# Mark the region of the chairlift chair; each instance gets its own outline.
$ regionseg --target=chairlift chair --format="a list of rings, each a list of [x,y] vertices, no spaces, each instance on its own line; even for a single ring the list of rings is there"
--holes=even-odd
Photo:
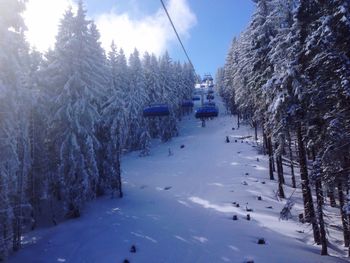
[[[146,117],[159,117],[168,116],[170,113],[169,108],[167,104],[151,104],[143,110],[143,116]]]
[[[205,103],[204,101],[203,106],[211,107],[215,107],[216,106],[215,102],[209,101],[206,102]]]
[[[199,119],[202,119],[216,117],[218,116],[218,108],[214,106],[205,106],[198,108],[195,114],[195,117]]]
[[[194,105],[193,101],[191,100],[183,100],[181,106],[184,108],[192,108]]]

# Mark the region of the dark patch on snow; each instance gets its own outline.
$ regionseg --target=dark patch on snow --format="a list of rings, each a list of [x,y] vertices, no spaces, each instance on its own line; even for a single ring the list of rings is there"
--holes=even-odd
[[[299,222],[304,223],[305,221],[304,214],[302,213],[301,212],[298,216]]]
[[[266,244],[266,242],[264,238],[259,238],[257,244],[262,245]]]
[[[130,253],[136,253],[136,246],[134,245],[132,245],[130,249]]]
[[[232,202],[232,205],[238,208],[240,207],[239,203],[235,202]]]
[[[246,211],[249,212],[253,212],[253,209],[252,208],[248,208],[246,205]]]
[[[172,186],[168,186],[164,187],[164,190],[168,190],[172,188]]]

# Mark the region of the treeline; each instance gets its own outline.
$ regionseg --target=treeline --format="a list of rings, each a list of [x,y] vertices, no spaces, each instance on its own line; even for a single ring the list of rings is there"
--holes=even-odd
[[[167,52],[159,58],[152,54],[145,53],[142,59],[136,49],[130,56],[128,61],[122,50],[112,43],[110,52],[106,55],[99,42],[99,33],[93,21],[87,19],[83,5],[80,1],[76,14],[69,8],[61,20],[54,48],[44,54],[31,50],[25,40],[24,35],[25,27],[21,14],[25,8],[25,0],[7,0],[1,2],[6,8],[0,9],[0,261],[6,260],[9,251],[20,249],[22,233],[42,224],[56,224],[63,219],[80,216],[81,209],[86,202],[104,194],[122,197],[120,162],[120,153],[127,151],[140,150],[142,155],[148,155],[151,138],[160,137],[164,142],[177,135],[177,121],[182,117],[181,104],[182,100],[191,98],[195,77],[191,65],[172,62]],[[143,116],[143,110],[148,104],[162,102],[170,106],[170,117],[147,120]]]
[[[350,236],[350,211],[349,207],[350,169],[350,3],[346,0],[325,1],[307,0],[256,0],[257,8],[248,27],[238,38],[233,40],[225,65],[217,73],[217,84],[228,110],[242,119],[249,121],[256,130],[260,128],[263,134],[263,149],[269,155],[270,179],[275,180],[275,169],[277,173],[279,197],[285,198],[283,187],[286,183],[283,171],[286,163],[291,169],[291,184],[293,188],[301,187],[304,204],[304,215],[300,215],[300,220],[312,224],[315,243],[322,245],[321,255],[326,255],[328,243],[324,218],[324,207],[329,196],[330,205],[339,207],[344,236],[344,245],[349,248]],[[300,167],[300,186],[296,182],[294,168]]]

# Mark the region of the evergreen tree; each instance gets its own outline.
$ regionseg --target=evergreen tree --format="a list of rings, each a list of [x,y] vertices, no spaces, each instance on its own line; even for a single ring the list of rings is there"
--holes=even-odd
[[[79,2],[77,15],[73,16],[71,9],[67,11],[62,21],[55,48],[53,59],[47,68],[48,74],[47,86],[53,87],[54,98],[49,135],[51,141],[50,145],[53,155],[50,159],[53,163],[51,167],[58,166],[55,171],[57,175],[55,191],[58,199],[63,199],[65,213],[67,217],[76,217],[80,215],[80,210],[85,201],[94,197],[96,193],[99,173],[97,163],[96,152],[100,144],[95,135],[95,127],[99,118],[98,107],[102,92],[107,88],[104,76],[99,69],[103,55],[99,53],[96,31],[86,19],[85,11],[81,2]],[[59,77],[49,78],[54,75],[53,70]]]
[[[28,48],[23,35],[25,28],[21,14],[24,9],[24,1],[6,1],[2,4],[7,7],[0,10],[0,102],[0,200],[0,260],[6,260],[8,252],[11,247],[15,250],[20,249],[22,232],[25,226],[26,210],[28,206],[28,201],[25,194],[25,190],[29,171],[31,164],[29,156],[28,126],[29,122],[28,115],[28,102],[30,102],[30,94],[27,89],[26,82],[29,71],[27,63],[29,59],[28,52]]]
[[[99,190],[102,194],[106,190],[110,190],[113,197],[118,192],[119,197],[123,197],[121,181],[120,158],[121,153],[123,128],[126,126],[125,118],[124,105],[121,86],[118,82],[118,63],[117,59],[118,55],[116,46],[115,46],[114,41],[111,46],[111,50],[108,55],[109,68],[111,80],[111,88],[109,91],[109,98],[104,104],[102,108],[100,135],[102,145],[100,174],[99,183]]]
[[[130,56],[129,61],[129,86],[126,95],[126,102],[128,130],[127,145],[128,149],[132,150],[136,150],[140,149],[141,143],[140,136],[142,132],[145,121],[142,115],[144,107],[145,107],[147,100],[146,100],[145,81],[144,73],[139,55],[139,53],[136,48]]]
[[[172,137],[177,134],[176,119],[175,110],[177,106],[176,89],[176,84],[174,74],[174,70],[173,65],[167,51],[160,59],[159,65],[160,71],[160,77],[159,77],[161,93],[161,98],[162,102],[168,104],[170,109],[170,116],[166,117],[161,120],[160,129],[161,137],[162,141],[168,141]]]
[[[161,89],[159,79],[159,67],[157,58],[154,54],[150,55],[146,52],[143,57],[142,66],[144,71],[145,81],[146,96],[147,100],[146,105],[155,104],[161,102]],[[160,120],[157,118],[150,118],[146,121],[148,121],[150,136],[154,138],[159,136],[159,130]]]

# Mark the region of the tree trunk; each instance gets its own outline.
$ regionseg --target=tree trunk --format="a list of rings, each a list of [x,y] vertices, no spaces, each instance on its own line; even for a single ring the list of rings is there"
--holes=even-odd
[[[283,157],[279,156],[277,157],[276,158],[277,166],[278,182],[278,189],[279,193],[278,193],[280,198],[285,198],[284,190],[283,189],[283,175],[282,162],[282,158]]]
[[[322,248],[321,251],[321,255],[328,255],[327,246],[327,239],[326,235],[325,226],[323,215],[323,195],[321,179],[317,177],[316,182],[316,189],[317,205],[317,209],[319,222],[320,230],[320,240]]]
[[[119,131],[117,134],[118,137],[117,142],[116,162],[117,160],[116,166],[117,180],[117,185],[119,193],[119,197],[121,198],[123,197],[122,184],[121,174],[120,161],[120,153],[121,149],[120,144],[121,146],[120,142]]]
[[[290,162],[292,181],[292,187],[295,188],[296,188],[296,182],[294,170],[293,158],[292,145],[291,138],[289,130],[288,130],[287,134],[288,146]]]
[[[271,164],[270,162],[271,170],[272,172],[276,172],[275,165],[275,158],[273,156],[273,149],[272,140],[270,136],[269,138],[269,151],[271,151],[270,160],[271,158]],[[274,180],[273,178],[272,180]]]
[[[117,164],[116,166],[117,170],[116,170],[118,178],[117,179],[118,184],[119,196],[121,198],[123,197],[122,184],[120,164],[120,151],[118,148],[117,155]]]
[[[298,147],[298,143],[297,138],[295,138],[294,143],[295,150],[296,154],[296,159],[298,159],[299,153]]]
[[[263,154],[266,155],[267,151],[268,151],[267,136],[263,127]]]
[[[271,137],[268,137],[267,145],[268,145],[269,164],[269,170],[270,180],[274,180],[273,167],[273,161],[274,163],[273,156],[273,149],[272,144]]]
[[[254,129],[255,141],[259,140],[258,139],[258,125],[256,121],[254,121]]]
[[[280,175],[282,184],[285,184],[285,180],[284,175],[283,166],[282,155],[280,155],[279,158],[280,158],[279,163],[278,161],[280,168],[279,166],[280,171]]]
[[[240,113],[241,112],[237,111],[237,127],[239,130],[240,126]]]
[[[348,173],[347,173],[345,178],[347,178],[347,182],[345,186],[346,186],[346,194],[349,195],[350,183],[350,174]],[[350,240],[350,214],[346,213],[347,220],[348,224],[349,238]],[[345,161],[345,167],[350,167],[350,159],[346,158]],[[348,257],[350,257],[350,245],[349,243],[348,252]],[[345,203],[345,199],[344,201],[345,205],[349,205],[349,202]]]
[[[306,156],[304,144],[301,129],[301,125],[302,124],[298,123],[297,128],[297,133],[298,147],[299,157],[300,169],[301,183],[303,199],[304,204],[305,218],[306,222],[312,223],[314,238],[315,241],[318,245],[320,242],[320,235],[316,217],[313,202],[310,185],[309,184],[308,172],[307,167]]]
[[[332,207],[336,207],[336,202],[334,193],[334,189],[333,187],[329,189],[328,192],[328,196],[330,200],[330,206]]]
[[[344,245],[345,247],[349,247],[350,242],[350,238],[349,227],[347,217],[345,211],[343,210],[344,204],[345,206],[345,201],[342,184],[341,182],[338,182],[338,196],[339,200],[341,217],[342,221],[343,231],[344,241]]]
[[[17,148],[18,153],[20,162],[19,169],[17,173],[17,188],[16,195],[14,199],[14,205],[13,209],[14,213],[13,226],[13,250],[15,251],[19,250],[21,246],[21,242],[23,222],[23,215],[24,193],[24,181],[25,177],[24,172],[24,154],[25,149],[24,148],[24,142],[20,138]]]
[[[40,171],[39,167],[39,162],[38,162],[35,149],[36,149],[35,130],[34,110],[31,106],[30,115],[29,138],[30,152],[30,156],[32,163],[31,168],[28,174],[27,185],[27,193],[29,201],[32,207],[31,211],[31,215],[33,223],[31,228],[34,230],[37,220],[37,212],[39,209],[39,200],[36,187],[38,184],[36,178]]]

